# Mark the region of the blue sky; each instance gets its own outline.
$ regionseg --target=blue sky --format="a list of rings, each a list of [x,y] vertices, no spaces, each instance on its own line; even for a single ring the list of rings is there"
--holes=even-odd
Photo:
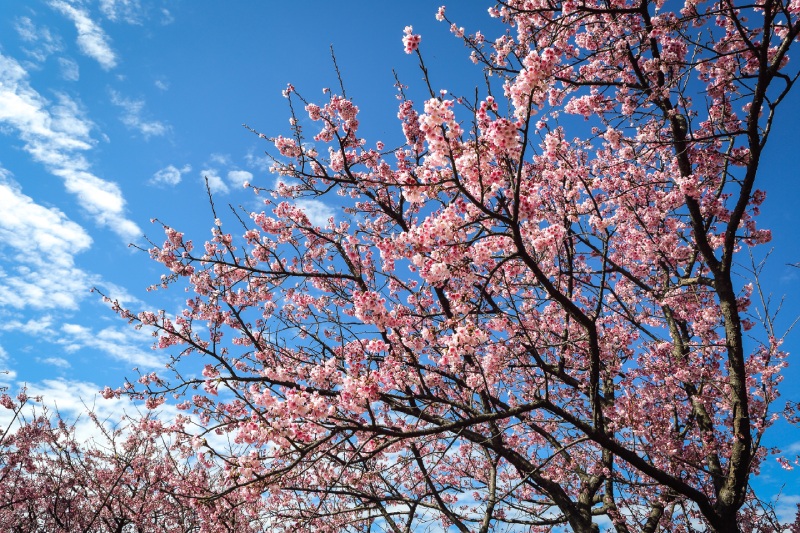
[[[360,108],[364,136],[373,140],[400,141],[392,68],[406,84],[420,88],[416,59],[403,53],[401,39],[404,25],[423,35],[422,46],[435,88],[464,94],[483,82],[481,72],[469,62],[465,48],[434,17],[439,2],[219,2],[187,0],[35,0],[3,3],[0,16],[0,366],[10,372],[0,380],[15,390],[24,384],[56,401],[66,415],[77,412],[104,385],[117,386],[134,366],[145,370],[163,367],[165,354],[150,350],[151,338],[120,321],[89,290],[94,286],[134,307],[179,309],[182,295],[144,292],[163,272],[144,254],[127,247],[147,233],[160,242],[164,235],[149,219],[158,218],[202,242],[213,224],[202,178],[207,175],[218,202],[259,209],[257,199],[241,186],[244,180],[267,186],[274,183],[262,156],[263,142],[240,126],[244,123],[270,135],[288,134],[288,110],[280,92],[291,82],[308,99],[323,100],[321,89],[338,85],[328,49],[333,43],[348,92]],[[783,107],[762,170],[760,186],[769,192],[760,225],[772,228],[774,252],[761,280],[776,301],[788,295],[779,322],[784,328],[800,311],[800,270],[786,265],[800,260],[798,239],[800,192],[794,160],[798,151],[795,118],[800,110],[800,94],[796,91]],[[800,501],[796,473],[786,474],[770,461],[760,481],[773,494],[785,483],[783,504]],[[472,30],[494,25],[481,2],[463,2],[448,9],[448,15]],[[769,442],[800,453],[799,430],[780,425]],[[800,359],[794,358],[782,391],[785,399],[800,400]],[[799,330],[786,343],[787,350],[800,353]],[[320,216],[326,215],[325,206],[317,206]]]

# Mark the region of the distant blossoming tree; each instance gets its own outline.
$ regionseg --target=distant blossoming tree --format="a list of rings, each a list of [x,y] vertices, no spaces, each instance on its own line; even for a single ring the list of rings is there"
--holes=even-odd
[[[756,187],[759,164],[779,106],[798,77],[787,54],[800,33],[799,0],[718,1],[586,0],[506,0],[488,11],[508,28],[496,37],[451,26],[487,75],[484,92],[460,99],[427,87],[429,98],[415,105],[400,84],[398,120],[406,141],[397,147],[359,137],[359,108],[343,91],[318,106],[287,88],[293,116],[291,136],[270,137],[278,183],[266,202],[266,211],[253,213],[238,238],[215,223],[211,240],[197,248],[172,226],[150,254],[170,270],[162,285],[185,283],[191,294],[184,312],[173,315],[114,308],[131,322],[157,330],[158,346],[173,355],[172,376],[147,375],[105,396],[133,395],[154,408],[176,394],[186,415],[156,430],[169,434],[174,446],[220,477],[215,494],[259,506],[273,531],[549,531],[559,528],[581,533],[599,531],[602,523],[618,532],[780,530],[749,485],[768,452],[761,439],[775,419],[771,408],[786,356],[771,323],[748,320],[756,278],[741,259],[743,250],[770,240],[770,232],[755,223],[766,194]],[[422,63],[424,42],[407,27],[402,45]],[[312,198],[337,212],[322,225],[305,209]],[[318,128],[308,135],[294,111],[302,108]],[[443,7],[436,17],[450,23]]]
[[[217,532],[255,533],[268,530],[267,524],[260,521],[259,507],[218,494],[216,474],[200,464],[189,465],[177,454],[169,452],[161,441],[159,432],[151,430],[152,419],[144,417],[134,425],[109,429],[105,423],[90,414],[96,435],[88,441],[77,437],[74,424],[67,424],[59,416],[40,409],[32,416],[24,416],[35,402],[23,392],[15,399],[6,394],[0,395],[0,409],[11,414],[11,424],[0,428],[0,530],[11,533],[194,533]]]

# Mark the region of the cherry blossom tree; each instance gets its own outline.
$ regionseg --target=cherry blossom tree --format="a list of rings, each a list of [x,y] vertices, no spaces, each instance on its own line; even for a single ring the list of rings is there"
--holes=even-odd
[[[18,533],[147,533],[255,532],[268,530],[258,514],[259,506],[250,505],[238,498],[221,496],[212,488],[217,481],[210,471],[202,465],[182,460],[181,454],[170,454],[167,447],[159,437],[163,435],[151,417],[143,417],[132,426],[118,425],[114,430],[87,410],[94,429],[94,438],[87,440],[76,435],[76,420],[69,424],[57,414],[53,415],[42,409],[30,409],[37,402],[22,391],[15,400],[6,394],[0,397],[1,406],[11,413],[10,423],[1,429],[0,446],[0,521],[3,531]],[[192,498],[181,497],[186,492],[191,492]]]
[[[265,136],[279,181],[249,185],[266,198],[264,211],[235,216],[242,231],[228,232],[217,217],[210,240],[197,248],[178,229],[165,225],[166,241],[149,252],[170,271],[155,288],[176,284],[191,292],[184,312],[174,314],[113,308],[137,327],[154,328],[158,347],[171,353],[170,375],[149,374],[103,394],[144,399],[152,409],[176,395],[186,415],[158,430],[171,434],[172,445],[218,478],[214,494],[261,505],[273,531],[549,531],[560,528],[573,531],[779,531],[749,484],[770,452],[763,445],[786,356],[772,322],[752,320],[754,275],[741,258],[771,235],[756,223],[765,192],[757,188],[758,168],[779,106],[798,77],[787,54],[800,33],[798,0],[668,2],[648,0],[506,0],[488,10],[507,30],[492,36],[459,28],[441,8],[436,14],[467,47],[486,81],[471,95],[457,97],[434,88],[423,60],[425,40],[408,26],[401,39],[406,51],[418,58],[428,96],[416,103],[398,81],[400,144],[361,138],[359,108],[342,90],[316,105],[288,86],[293,129],[284,136]],[[313,199],[336,211],[322,224],[307,211]]]

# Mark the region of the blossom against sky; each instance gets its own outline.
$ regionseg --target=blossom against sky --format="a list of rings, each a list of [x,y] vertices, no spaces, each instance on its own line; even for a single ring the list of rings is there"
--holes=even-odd
[[[481,71],[470,64],[466,50],[435,17],[439,3],[346,2],[253,2],[232,4],[183,0],[36,0],[4,3],[0,17],[0,271],[0,366],[10,372],[1,381],[15,389],[27,383],[31,390],[56,399],[67,415],[82,408],[78,398],[105,385],[116,386],[137,367],[145,371],[162,367],[169,354],[149,349],[153,339],[121,322],[90,290],[93,286],[133,307],[179,309],[183,304],[181,293],[146,293],[145,288],[158,280],[163,270],[128,243],[146,247],[145,233],[160,242],[163,233],[149,221],[156,218],[181,229],[198,241],[206,238],[213,221],[205,190],[206,179],[217,203],[261,210],[258,199],[242,186],[246,181],[268,187],[276,183],[263,156],[264,142],[240,125],[244,123],[269,135],[287,134],[289,113],[281,93],[290,82],[309,100],[324,100],[321,88],[339,85],[328,48],[333,44],[348,94],[360,106],[365,136],[391,144],[402,139],[395,97],[393,68],[411,88],[421,84],[415,58],[404,53],[404,28],[413,26],[436,88],[467,95],[482,82]],[[799,148],[792,119],[800,108],[800,95],[796,91],[780,111],[759,186],[769,194],[759,226],[772,228],[774,252],[762,280],[775,305],[788,294],[778,325],[785,328],[799,312],[800,270],[786,264],[800,261],[796,233],[800,192],[792,161]],[[449,17],[473,30],[491,25],[484,8],[471,1],[448,10]],[[789,489],[795,476],[769,464],[762,477],[765,483],[788,484],[784,503],[799,497]],[[783,392],[785,399],[800,400],[800,361],[789,368]],[[800,450],[800,434],[782,426],[771,443]],[[305,206],[322,219],[331,215],[330,206],[311,203]],[[800,355],[797,332],[785,348]]]

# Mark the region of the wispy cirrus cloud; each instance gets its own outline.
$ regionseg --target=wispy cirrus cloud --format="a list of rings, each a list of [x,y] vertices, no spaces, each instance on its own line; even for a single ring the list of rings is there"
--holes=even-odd
[[[68,360],[60,357],[46,357],[48,358],[38,359],[39,362],[60,368],[66,369],[72,367]]]
[[[41,206],[22,192],[21,186],[11,179],[10,173],[0,167],[0,299],[0,332],[21,333],[42,342],[60,346],[57,357],[49,354],[39,362],[61,368],[70,368],[70,354],[94,350],[124,363],[150,368],[158,366],[161,360],[147,348],[152,339],[144,332],[134,330],[126,325],[97,328],[71,322],[81,317],[72,313],[86,305],[84,301],[91,298],[91,287],[98,287],[107,295],[125,305],[143,305],[140,301],[121,287],[79,267],[75,257],[91,248],[92,240],[86,231],[57,208]],[[3,351],[0,355],[0,370],[7,368],[7,355]],[[14,376],[6,376],[5,383]]]
[[[169,125],[157,120],[148,120],[143,117],[145,103],[143,99],[134,99],[125,97],[118,92],[111,90],[111,102],[122,109],[123,113],[120,119],[128,128],[138,131],[147,139],[153,136],[162,136],[169,132]]]
[[[73,60],[68,58],[60,57],[58,59],[59,65],[61,69],[61,73],[63,78],[68,81],[78,81],[80,77],[80,72],[78,64]]]
[[[58,35],[53,33],[49,28],[36,26],[30,17],[20,17],[15,22],[14,27],[22,42],[26,43],[23,50],[27,55],[37,62],[42,63],[51,55],[60,51],[64,48]]]
[[[3,212],[0,216],[0,256],[11,260],[0,262],[0,307],[46,309],[76,309],[80,300],[87,296],[91,287],[91,280],[89,275],[76,266],[74,257],[90,247],[92,240],[82,227],[68,219],[64,213],[57,209],[44,207],[34,202],[32,198],[22,193],[21,188],[8,176],[8,172],[0,168],[0,203],[3,207]]]
[[[139,419],[146,413],[167,423],[173,421],[180,411],[173,405],[166,404],[153,411],[145,410],[142,405],[130,401],[126,398],[103,399],[99,391],[104,387],[91,381],[59,378],[60,379],[47,379],[31,383],[14,383],[11,388],[15,393],[24,386],[29,398],[36,399],[29,402],[22,414],[22,420],[30,420],[33,413],[56,416],[74,428],[76,440],[85,443],[93,441],[109,449],[112,445],[108,438],[108,430],[114,428],[136,431],[136,425],[130,425],[130,418]],[[12,420],[12,411],[0,408],[0,427],[14,427],[22,423],[20,419]],[[225,444],[222,438],[218,444],[210,435],[207,440],[213,445]],[[119,383],[108,384],[115,388]],[[118,446],[122,441],[116,441]]]
[[[136,410],[126,399],[103,400],[98,392],[101,387],[89,381],[58,379],[47,379],[38,382],[30,383],[16,383],[12,390],[14,392],[24,387],[29,398],[35,399],[28,403],[22,414],[22,420],[30,420],[34,412],[38,415],[58,413],[58,417],[67,423],[74,426],[76,437],[81,441],[86,442],[91,439],[95,439],[99,442],[106,443],[103,433],[87,414],[89,410],[94,413],[96,419],[110,427],[116,426],[122,420],[126,410]],[[7,427],[12,424],[20,425],[21,420],[11,420],[11,411],[2,408],[0,412],[0,426]]]
[[[28,43],[37,41],[39,38],[39,34],[32,20],[28,17],[20,17],[15,22],[14,27],[22,41]]]
[[[800,495],[796,494],[779,494],[777,497],[777,501],[775,507],[775,512],[780,522],[786,524],[793,522],[798,512],[798,505],[800,505]],[[785,530],[790,532],[790,529]]]
[[[9,358],[5,349],[0,344],[0,389],[8,388],[16,377],[16,372],[9,368]]]
[[[176,20],[173,14],[166,8],[161,8],[161,25],[167,25],[171,24]]]
[[[49,102],[30,86],[27,71],[15,60],[0,53],[0,125],[4,124],[17,130],[19,139],[24,143],[24,148],[35,161],[44,165],[50,173],[61,178],[67,191],[77,197],[78,204],[100,224],[108,227],[129,242],[139,237],[141,232],[137,225],[125,217],[125,201],[119,186],[115,183],[101,179],[93,174],[84,153],[96,144],[90,135],[94,124],[85,117],[78,103],[64,94],[57,94],[55,103]]]
[[[50,6],[65,16],[73,22],[77,31],[77,45],[83,53],[97,61],[103,69],[109,70],[117,66],[117,57],[110,44],[110,39],[99,25],[89,15],[87,10],[77,7],[63,0],[51,0]]]
[[[139,0],[100,0],[100,11],[110,20],[116,22],[121,21],[130,24],[141,24],[145,15],[145,11]]]
[[[117,360],[144,368],[156,368],[163,367],[164,361],[153,352],[142,347],[146,335],[126,325],[119,327],[107,327],[99,330],[75,323],[64,323],[60,329],[61,335],[57,341],[65,346],[65,350],[69,353],[87,349],[95,349]]]

